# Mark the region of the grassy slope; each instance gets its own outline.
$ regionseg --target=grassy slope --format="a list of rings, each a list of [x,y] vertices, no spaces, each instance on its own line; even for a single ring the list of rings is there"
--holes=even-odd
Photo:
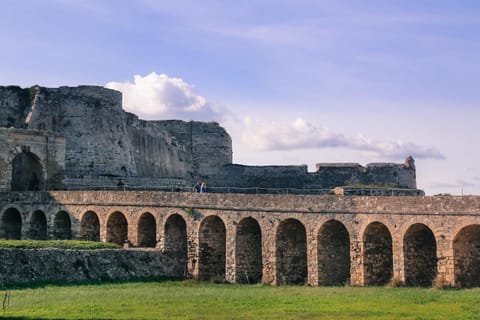
[[[183,282],[167,282],[157,283],[133,283],[69,286],[47,286],[42,288],[10,290],[10,300],[5,315],[9,317],[87,319],[251,319],[366,319],[446,319],[480,319],[480,289],[458,291],[409,288],[355,288],[351,287],[333,288],[290,286],[273,287],[269,286],[224,285],[205,283]],[[0,291],[1,298],[5,295],[5,291]]]

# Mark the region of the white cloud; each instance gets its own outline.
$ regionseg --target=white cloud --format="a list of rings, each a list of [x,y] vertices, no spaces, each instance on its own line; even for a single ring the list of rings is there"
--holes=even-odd
[[[218,121],[221,117],[220,113],[214,110],[204,97],[199,95],[195,92],[194,87],[180,78],[176,78],[170,77],[165,74],[158,74],[153,72],[145,76],[137,75],[134,76],[134,82],[108,82],[105,87],[123,92],[123,106],[125,110],[136,114],[143,119],[153,120],[174,119],[191,120],[210,121],[214,120]]]
[[[283,124],[272,122],[255,121],[250,118],[244,118],[245,129],[242,138],[243,142],[254,149],[270,151],[277,150],[288,150],[322,148],[343,148],[361,151],[378,158],[396,159],[411,155],[416,158],[423,159],[431,158],[434,159],[443,159],[445,158],[441,152],[435,148],[422,146],[409,142],[386,140],[375,140],[364,136],[352,137],[347,137],[342,134],[335,133],[326,128],[318,127],[307,121],[301,118],[296,119],[292,124]]]

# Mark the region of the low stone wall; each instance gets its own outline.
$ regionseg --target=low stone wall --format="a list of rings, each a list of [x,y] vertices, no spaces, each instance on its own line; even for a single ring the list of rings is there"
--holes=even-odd
[[[75,250],[53,249],[0,249],[0,284],[17,284],[50,281],[72,282],[110,280],[131,280],[149,278],[171,277],[180,278],[184,276],[184,271],[177,267],[175,259],[158,251],[109,249],[101,250]]]

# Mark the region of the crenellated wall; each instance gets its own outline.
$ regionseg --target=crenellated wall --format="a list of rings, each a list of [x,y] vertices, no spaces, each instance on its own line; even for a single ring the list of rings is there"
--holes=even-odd
[[[383,285],[390,281],[415,286],[437,286],[454,285],[464,287],[480,286],[480,275],[477,262],[480,258],[480,196],[455,197],[451,196],[425,197],[364,197],[350,196],[210,194],[147,192],[91,192],[46,192],[0,193],[0,237],[27,238],[32,227],[39,228],[32,216],[43,214],[46,219],[44,230],[47,238],[53,238],[59,228],[65,227],[65,212],[69,218],[68,225],[74,238],[96,237],[102,241],[110,239],[122,244],[127,242],[134,246],[151,246],[176,257],[179,262],[178,268],[183,268],[186,261],[188,274],[200,278],[224,278],[231,282],[261,282],[272,284],[291,283],[317,285],[347,284],[358,285]]]

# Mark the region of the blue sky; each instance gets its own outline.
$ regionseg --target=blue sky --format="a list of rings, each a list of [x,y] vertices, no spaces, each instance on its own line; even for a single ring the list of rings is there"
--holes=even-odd
[[[311,171],[317,162],[400,162],[411,153],[416,158],[418,186],[428,193],[480,194],[480,148],[478,144],[480,112],[480,1],[305,1],[301,0],[253,1],[65,1],[59,0],[31,1],[3,0],[0,16],[0,84],[28,86],[36,84],[53,87],[65,85],[95,84],[123,91],[125,108],[147,119],[216,120],[228,130],[233,140],[234,162],[248,164],[308,164]]]

